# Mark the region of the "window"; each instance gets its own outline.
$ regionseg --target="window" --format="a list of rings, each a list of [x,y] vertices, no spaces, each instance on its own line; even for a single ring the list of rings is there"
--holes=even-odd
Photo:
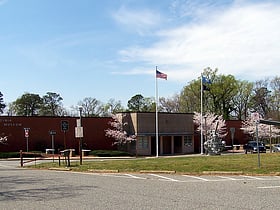
[[[192,146],[193,142],[192,140],[192,136],[190,135],[186,136],[184,136],[184,145],[187,146]]]
[[[137,145],[139,149],[148,149],[149,145],[148,137],[146,136],[142,136],[144,137],[138,137],[137,142],[138,140],[138,145]]]

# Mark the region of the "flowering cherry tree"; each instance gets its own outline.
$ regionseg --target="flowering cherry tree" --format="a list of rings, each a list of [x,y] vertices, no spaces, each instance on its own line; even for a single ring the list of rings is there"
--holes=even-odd
[[[271,137],[274,138],[278,137],[280,133],[280,129],[275,126],[271,125],[263,124],[259,124],[258,127],[258,137],[263,138],[267,138]],[[256,122],[253,116],[251,116],[247,118],[247,120],[242,121],[242,128],[243,132],[249,134],[250,136],[254,136],[256,132]],[[262,118],[263,117],[260,117],[260,121]]]
[[[112,115],[112,121],[109,122],[112,128],[107,129],[105,130],[105,134],[106,136],[114,138],[115,140],[113,144],[116,145],[122,145],[136,140],[135,137],[136,136],[131,135],[131,136],[124,130],[124,126],[128,124],[125,122],[124,124],[122,121],[122,116],[120,115],[114,115],[116,114]]]
[[[219,138],[224,138],[227,134],[227,130],[225,121],[222,116],[222,115],[219,116],[212,113],[206,113],[202,118],[202,124],[201,121],[201,114],[195,111],[193,119],[194,124],[198,125],[197,130],[197,131],[201,131],[202,129],[203,135],[209,136],[211,132],[216,131]]]

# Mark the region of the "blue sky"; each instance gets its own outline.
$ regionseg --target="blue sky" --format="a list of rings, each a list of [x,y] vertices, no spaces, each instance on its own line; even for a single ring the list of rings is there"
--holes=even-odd
[[[163,0],[159,1],[143,0],[24,0],[0,0],[0,65],[1,85],[0,90],[3,94],[5,103],[12,102],[26,92],[39,94],[42,96],[48,92],[56,92],[62,96],[64,106],[69,107],[86,97],[93,97],[105,103],[110,99],[121,100],[124,107],[131,97],[137,94],[141,94],[145,97],[155,97],[155,66],[168,75],[168,80],[159,80],[159,96],[168,97],[180,92],[187,83],[199,77],[205,67],[219,68],[219,74],[232,74],[238,79],[254,81],[279,75],[280,57],[280,1],[232,0]]]

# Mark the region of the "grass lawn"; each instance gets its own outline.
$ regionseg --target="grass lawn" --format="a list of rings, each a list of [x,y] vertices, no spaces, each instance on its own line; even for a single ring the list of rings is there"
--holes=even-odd
[[[75,171],[102,170],[117,170],[120,172],[139,172],[143,170],[176,171],[177,173],[199,174],[206,171],[210,172],[214,171],[237,172],[242,172],[245,174],[280,174],[280,153],[268,153],[266,154],[260,154],[260,158],[261,168],[258,167],[258,155],[256,154],[229,155],[211,156],[182,157],[171,157],[149,158],[142,158],[123,160],[83,161],[83,165],[79,166],[79,161],[75,162],[71,162],[71,170]],[[42,168],[47,169],[52,167],[65,168],[64,160],[59,167],[57,162],[53,163],[36,164],[36,168]]]

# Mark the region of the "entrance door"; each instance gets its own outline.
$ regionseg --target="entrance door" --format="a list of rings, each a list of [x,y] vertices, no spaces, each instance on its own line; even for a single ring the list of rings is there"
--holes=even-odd
[[[164,136],[163,139],[163,154],[171,154],[171,136]]]
[[[151,138],[151,154],[152,156],[156,156],[156,138],[157,137],[153,136]]]
[[[174,153],[182,153],[182,136],[174,136]]]

